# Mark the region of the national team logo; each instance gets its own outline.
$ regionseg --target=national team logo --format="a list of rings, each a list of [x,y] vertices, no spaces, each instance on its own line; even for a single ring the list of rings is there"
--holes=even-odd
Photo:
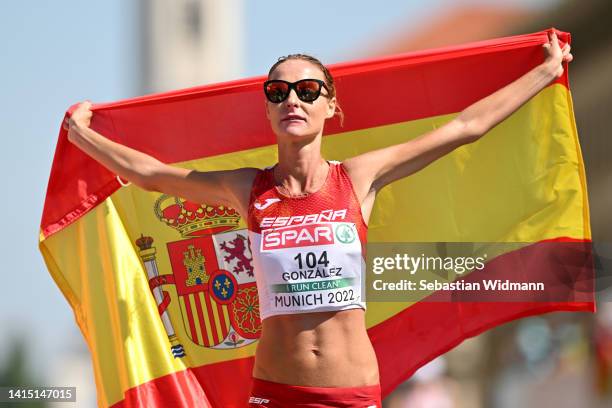
[[[180,233],[182,239],[165,243],[172,274],[159,274],[156,258],[156,249],[153,245],[153,238],[141,236],[136,242],[147,271],[151,289],[158,305],[158,310],[170,339],[175,357],[185,356],[183,347],[177,338],[173,324],[182,320],[184,331],[194,345],[216,349],[223,349],[241,347],[253,342],[261,335],[259,305],[250,249],[246,230],[238,229],[240,216],[234,209],[222,206],[214,207],[196,204],[163,194],[155,203],[154,208],[157,218]],[[174,285],[179,299],[171,299],[169,293],[163,290],[162,285]],[[179,307],[169,314],[168,304],[174,300]],[[181,314],[175,313],[178,308]]]
[[[339,242],[346,244],[354,242],[356,238],[356,233],[352,225],[343,223],[339,223],[335,228],[335,235]]]

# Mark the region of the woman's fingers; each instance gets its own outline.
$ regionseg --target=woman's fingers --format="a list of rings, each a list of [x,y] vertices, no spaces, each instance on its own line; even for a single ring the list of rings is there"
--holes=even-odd
[[[550,36],[549,37],[550,43],[552,47],[555,47],[555,44],[558,48],[558,39],[556,33],[553,31],[552,31]]]
[[[93,114],[91,110],[92,103],[88,100],[79,104],[69,117],[65,118],[62,124],[63,129],[70,130],[70,126],[77,123],[84,124],[88,127],[91,120]]]
[[[562,51],[562,60],[565,62],[569,62],[573,60],[573,56],[570,51],[571,51],[571,47],[569,43],[567,43],[563,46]]]
[[[560,44],[559,40],[555,31],[548,31],[548,38],[550,40],[542,45],[545,52],[545,60],[554,70],[555,79],[564,73],[563,63],[568,63],[573,60],[573,56],[570,51],[571,47],[569,43]]]
[[[569,43],[566,43],[561,46],[559,40],[555,31],[549,31],[548,34],[549,42],[542,45],[546,53],[546,59],[557,61],[561,63],[564,62],[569,62],[573,60],[573,56],[570,51],[571,51],[571,47]]]
[[[88,111],[90,110],[92,105],[91,102],[87,101],[85,101],[79,104],[75,110],[75,114],[78,110],[78,112]]]
[[[553,57],[557,54],[559,53],[559,49],[558,40],[555,32],[553,31],[552,31],[548,33],[548,37],[549,41],[547,43],[543,44],[543,47],[548,57]]]

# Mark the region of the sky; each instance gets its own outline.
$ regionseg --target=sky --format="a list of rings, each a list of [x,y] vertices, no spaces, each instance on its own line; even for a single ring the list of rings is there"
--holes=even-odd
[[[2,2],[0,6],[0,42],[2,53],[0,68],[0,121],[3,133],[0,166],[4,196],[0,203],[5,232],[0,235],[0,254],[3,263],[0,309],[0,367],[11,337],[22,334],[32,349],[32,364],[50,379],[54,369],[54,356],[73,348],[83,348],[83,343],[68,305],[48,273],[38,249],[38,228],[61,118],[71,104],[84,99],[102,102],[137,96],[137,82],[134,59],[136,43],[133,38],[137,1],[107,0],[103,2],[58,0]],[[245,7],[242,17],[245,53],[241,76],[263,75],[278,56],[296,52],[312,53],[327,63],[347,60],[359,51],[360,45],[392,30],[403,31],[406,24],[417,24],[454,2],[450,0],[409,1],[389,0],[382,2],[349,0],[296,2],[274,0],[244,1]],[[556,0],[507,0],[508,3],[539,7]]]

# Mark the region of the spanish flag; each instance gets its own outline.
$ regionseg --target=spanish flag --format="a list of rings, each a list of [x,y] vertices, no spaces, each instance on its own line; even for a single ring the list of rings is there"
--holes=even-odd
[[[51,275],[69,303],[92,355],[99,406],[171,407],[180,406],[243,407],[248,397],[254,353],[260,333],[259,306],[245,222],[233,208],[216,207],[142,190],[117,177],[71,144],[64,129],[60,131],[42,216],[39,247]],[[525,243],[519,247],[488,258],[483,273],[500,278],[535,275],[569,288],[566,298],[509,300],[427,301],[368,302],[367,327],[378,357],[384,397],[422,365],[465,340],[499,324],[522,317],[553,311],[594,311],[588,205],[584,171],[566,72],[479,141],[459,148],[414,175],[387,186],[378,195],[369,226],[369,242],[439,243],[464,242]],[[378,59],[332,65],[339,100],[346,116],[343,126],[335,119],[328,122],[323,140],[323,156],[339,161],[367,151],[407,141],[444,124],[469,105],[505,86],[543,61],[542,45],[548,41],[546,31]],[[265,116],[262,77],[258,77],[95,105],[92,127],[113,140],[178,166],[205,171],[245,167],[263,167],[276,163],[276,141]],[[557,32],[562,42],[570,42],[569,33]]]

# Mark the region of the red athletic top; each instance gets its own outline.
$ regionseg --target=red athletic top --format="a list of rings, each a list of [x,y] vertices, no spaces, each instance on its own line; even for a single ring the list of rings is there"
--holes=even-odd
[[[273,166],[259,171],[253,183],[248,208],[248,227],[260,305],[260,314],[262,320],[272,315],[349,309],[361,307],[365,310],[365,270],[364,251],[367,233],[367,226],[362,218],[361,208],[350,179],[341,163],[332,161],[324,185],[316,192],[301,197],[289,197],[278,191],[273,174]]]

